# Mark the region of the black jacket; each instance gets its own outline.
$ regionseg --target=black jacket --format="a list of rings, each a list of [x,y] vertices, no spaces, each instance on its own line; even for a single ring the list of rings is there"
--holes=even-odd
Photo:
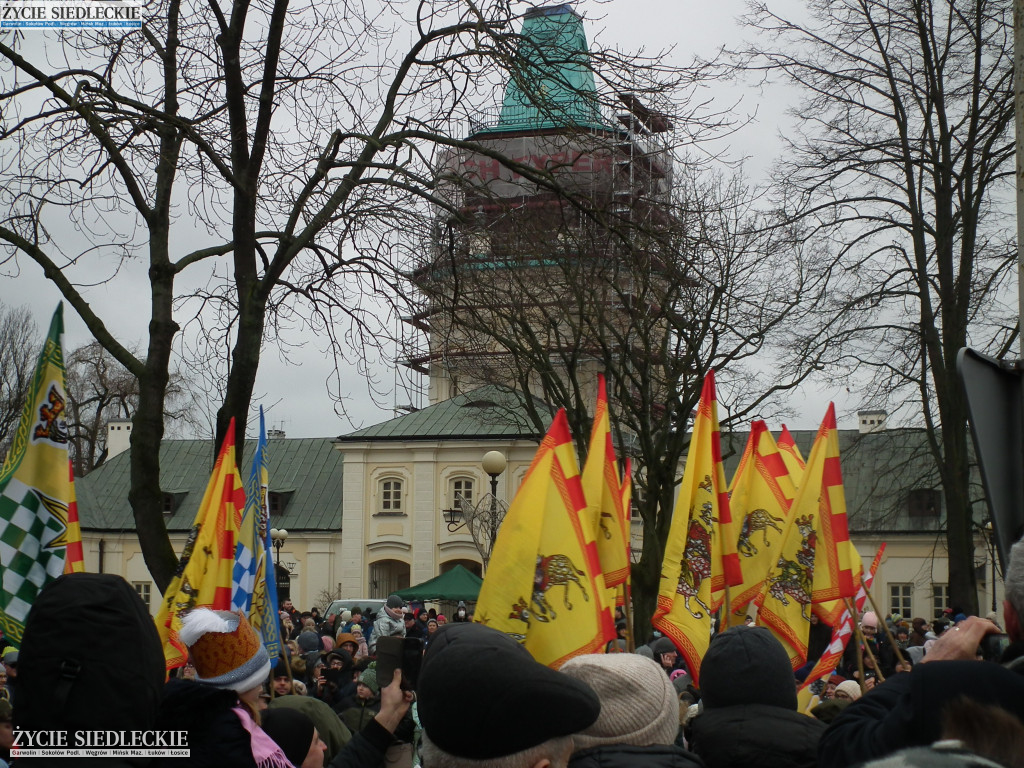
[[[915,666],[911,672],[894,675],[850,705],[829,727],[819,745],[820,764],[839,768],[882,756],[907,747],[929,745],[941,737],[943,713],[947,705],[962,696],[1005,709],[1024,722],[1024,675],[990,662],[968,661],[936,661]]]
[[[569,768],[703,768],[704,764],[693,754],[679,747],[671,745],[634,746],[617,744],[593,747],[575,752],[569,760]]]
[[[818,761],[818,743],[827,726],[821,721],[793,710],[764,704],[740,704],[721,708],[706,709],[690,723],[690,748],[710,768],[816,768]]]
[[[237,704],[237,694],[233,691],[225,690],[194,681],[172,678],[166,683],[156,727],[160,730],[187,731],[190,756],[187,760],[170,757],[158,760],[153,764],[180,768],[186,762],[190,768],[255,768],[250,735],[232,709]]]
[[[352,739],[329,764],[329,768],[379,768],[383,765],[386,751],[394,742],[394,736],[389,732],[374,719],[370,721],[362,731],[355,733]]]

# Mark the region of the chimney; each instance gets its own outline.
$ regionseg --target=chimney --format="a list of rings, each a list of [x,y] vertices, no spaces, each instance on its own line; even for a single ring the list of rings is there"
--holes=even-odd
[[[885,424],[887,417],[887,412],[883,410],[866,410],[858,412],[859,430],[861,434],[885,431]]]
[[[107,438],[106,442],[107,448],[107,460],[129,450],[132,425],[131,419],[111,419],[107,425]]]

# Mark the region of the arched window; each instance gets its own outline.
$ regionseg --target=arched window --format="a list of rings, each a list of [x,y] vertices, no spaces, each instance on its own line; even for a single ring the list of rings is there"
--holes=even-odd
[[[388,514],[397,515],[404,514],[403,501],[403,485],[402,480],[395,478],[387,478],[381,480],[379,484],[379,501],[378,512],[381,514]]]
[[[461,476],[453,478],[449,481],[449,500],[452,507],[460,508],[460,502],[463,501],[471,506],[475,503],[474,480],[470,477]]]

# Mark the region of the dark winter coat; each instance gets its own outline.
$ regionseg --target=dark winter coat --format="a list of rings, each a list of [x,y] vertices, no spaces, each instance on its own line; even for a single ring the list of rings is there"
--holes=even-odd
[[[827,726],[814,718],[797,712],[796,687],[788,654],[776,638],[764,627],[736,627],[714,636],[701,664],[700,676],[703,710],[689,725],[690,749],[702,759],[709,768],[812,768],[817,765],[817,743]]]
[[[677,746],[668,745],[635,746],[627,745],[603,745],[577,751],[571,757],[567,768],[703,768],[704,764],[693,754]]]
[[[256,764],[252,754],[251,737],[232,708],[237,704],[237,693],[190,680],[172,678],[166,683],[158,717],[157,730],[188,731],[190,757],[184,761],[178,758],[166,758],[156,764],[180,768],[185,761],[192,768],[255,768]]]
[[[338,715],[342,721],[353,734],[363,730],[366,726],[376,715],[379,711],[380,706],[379,698],[375,697],[369,700],[358,699],[356,704],[347,708]]]
[[[984,704],[1000,706],[1024,722],[1024,675],[991,662],[967,661],[938,661],[916,665],[910,673],[894,675],[850,705],[829,727],[819,745],[820,764],[839,768],[886,755],[907,747],[930,745],[941,737],[943,710],[961,695]]]
[[[386,751],[394,742],[394,736],[375,720],[371,720],[363,730],[355,734],[352,739],[329,764],[328,768],[379,768],[383,765]]]
[[[790,709],[761,704],[748,704],[705,710],[690,723],[690,748],[711,768],[815,768],[818,763],[818,742],[827,727],[823,722]]]

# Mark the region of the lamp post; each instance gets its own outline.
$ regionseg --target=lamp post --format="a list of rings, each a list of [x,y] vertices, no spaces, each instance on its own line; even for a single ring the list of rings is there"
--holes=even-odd
[[[477,549],[481,556],[485,571],[498,533],[508,506],[497,498],[498,477],[504,472],[507,466],[507,460],[501,452],[494,450],[486,453],[482,460],[482,467],[490,477],[491,491],[475,504],[463,497],[456,498],[453,508],[440,510],[449,532],[453,533],[467,526]]]
[[[280,582],[279,578],[280,558],[280,551],[288,536],[287,530],[283,529],[272,528],[270,531],[271,540],[275,549],[275,556],[274,581],[275,585],[278,589],[278,593],[280,596]]]
[[[487,555],[484,563],[485,569],[496,539],[498,529],[504,517],[503,512],[499,518],[497,492],[498,477],[507,469],[507,458],[499,451],[493,450],[488,452],[483,456],[482,463],[483,470],[490,476],[491,493],[490,506],[488,517],[489,527],[489,545],[487,549]]]
[[[283,529],[272,528],[270,532],[272,542],[275,548],[276,553],[275,560],[275,565],[278,565],[280,561],[280,549],[288,537],[288,533],[287,530]]]

